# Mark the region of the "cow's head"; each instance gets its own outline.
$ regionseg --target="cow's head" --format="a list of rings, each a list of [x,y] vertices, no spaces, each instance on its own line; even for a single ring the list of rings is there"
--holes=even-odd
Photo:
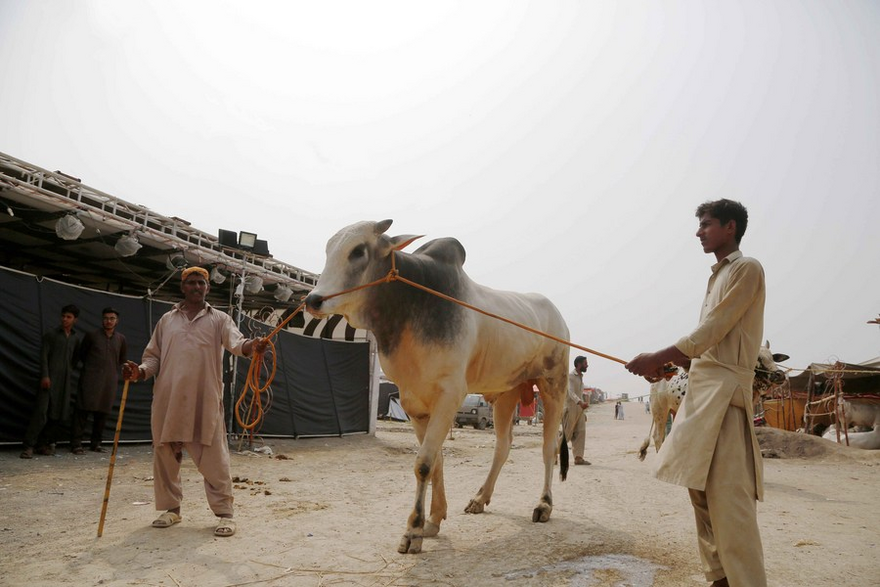
[[[762,394],[768,389],[773,386],[782,384],[786,378],[786,372],[776,364],[788,360],[790,356],[780,353],[772,353],[770,350],[770,344],[767,340],[764,345],[759,348],[758,358],[755,370],[755,385],[756,391]]]
[[[384,234],[393,222],[388,219],[379,222],[363,221],[342,229],[329,240],[326,247],[326,263],[315,289],[306,297],[306,306],[309,313],[319,317],[331,314],[343,314],[355,327],[363,327],[363,320],[359,317],[364,301],[364,289],[326,299],[330,296],[368,283],[382,277],[390,268],[393,251],[402,249],[420,236],[404,235],[390,237]]]

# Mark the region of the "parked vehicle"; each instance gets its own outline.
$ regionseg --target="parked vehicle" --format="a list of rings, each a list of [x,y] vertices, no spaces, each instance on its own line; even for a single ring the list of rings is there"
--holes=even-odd
[[[471,425],[475,428],[481,430],[494,425],[493,416],[493,407],[479,394],[468,394],[465,398],[463,404],[459,409],[455,418],[455,425],[460,428],[466,425]]]

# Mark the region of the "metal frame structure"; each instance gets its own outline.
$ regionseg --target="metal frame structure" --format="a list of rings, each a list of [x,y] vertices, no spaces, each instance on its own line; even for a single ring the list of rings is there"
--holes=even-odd
[[[245,311],[256,311],[267,306],[282,310],[293,303],[279,303],[265,286],[289,287],[296,298],[313,290],[319,276],[287,263],[249,251],[221,245],[218,237],[192,227],[190,222],[176,217],[168,217],[86,185],[77,178],[60,171],[50,171],[0,152],[0,263],[9,267],[83,286],[129,294],[151,296],[160,299],[177,297],[179,293],[172,287],[167,295],[160,292],[161,286],[179,267],[171,266],[171,258],[179,255],[185,259],[180,265],[210,266],[241,279],[246,275],[261,277],[265,289],[258,295],[249,293],[233,303],[234,279],[229,279],[223,287],[212,285],[213,305],[241,305]],[[73,213],[86,227],[78,240],[65,241],[55,235],[54,227],[59,218]],[[124,258],[113,248],[118,240],[134,234],[142,247],[136,254]]]

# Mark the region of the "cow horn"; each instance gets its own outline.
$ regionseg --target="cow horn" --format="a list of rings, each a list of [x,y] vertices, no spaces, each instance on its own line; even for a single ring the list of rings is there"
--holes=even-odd
[[[425,235],[400,235],[390,239],[392,247],[392,250],[400,251],[416,240],[423,237]]]
[[[386,219],[381,221],[376,222],[374,230],[376,235],[381,235],[385,233],[394,221],[391,219]]]

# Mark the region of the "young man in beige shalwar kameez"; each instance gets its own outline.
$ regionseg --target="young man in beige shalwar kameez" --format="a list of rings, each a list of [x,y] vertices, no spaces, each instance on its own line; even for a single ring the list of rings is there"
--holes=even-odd
[[[157,510],[166,510],[152,523],[153,527],[167,528],[181,521],[180,508],[182,497],[180,470],[183,448],[188,452],[204,479],[204,485],[209,506],[219,519],[214,531],[215,536],[227,537],[235,533],[231,471],[224,418],[222,368],[223,348],[238,356],[250,356],[253,350],[262,351],[266,345],[265,339],[245,339],[230,316],[213,308],[205,299],[210,288],[208,271],[199,267],[191,267],[182,271],[181,290],[185,298],[161,317],[144,352],[141,365],[130,361],[123,367],[123,376],[133,381],[155,376],[151,417],[151,425],[154,449],[154,491]]]
[[[685,364],[690,358],[689,390],[669,436],[659,452],[659,463],[655,476],[660,480],[688,487],[695,514],[699,548],[705,577],[716,587],[766,587],[763,552],[756,514],[756,500],[763,500],[763,481],[761,455],[754,429],[751,399],[754,370],[763,334],[765,284],[763,268],[755,259],[744,257],[738,248],[747,225],[747,212],[740,203],[727,200],[703,203],[697,210],[699,228],[696,234],[706,252],[716,256],[697,328],[672,346],[654,353],[640,354],[626,365],[628,370],[651,381],[660,380],[665,363]]]

